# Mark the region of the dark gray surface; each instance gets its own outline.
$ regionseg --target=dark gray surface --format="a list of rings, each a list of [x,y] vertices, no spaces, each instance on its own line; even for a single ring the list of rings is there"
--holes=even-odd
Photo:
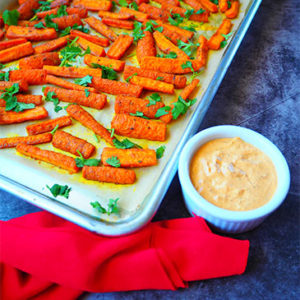
[[[82,297],[92,299],[230,299],[300,299],[299,281],[300,277],[299,264],[300,235],[299,231],[300,219],[300,182],[299,178],[300,112],[300,45],[299,41],[300,15],[300,0],[277,1],[271,0],[264,0],[219,90],[200,129],[222,124],[241,125],[258,131],[275,143],[286,157],[290,168],[292,181],[289,195],[283,205],[258,228],[249,233],[237,235],[238,239],[249,239],[251,244],[248,264],[245,275],[191,283],[188,289],[175,291],[145,291],[99,294],[94,294]],[[188,216],[181,195],[180,185],[176,175],[161,206],[154,219],[157,220]],[[5,220],[22,215],[39,210],[35,207],[3,191],[0,191],[0,219]]]

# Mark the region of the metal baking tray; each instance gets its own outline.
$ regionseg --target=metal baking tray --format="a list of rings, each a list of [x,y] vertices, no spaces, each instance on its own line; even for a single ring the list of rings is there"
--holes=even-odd
[[[71,176],[66,173],[37,162],[15,154],[14,149],[0,150],[0,188],[18,196],[30,203],[75,223],[89,230],[103,235],[116,236],[130,233],[140,228],[149,222],[156,212],[177,170],[178,157],[187,140],[196,132],[209,107],[220,84],[262,0],[241,0],[241,10],[239,18],[234,21],[234,33],[227,47],[222,50],[216,52],[210,57],[207,69],[200,77],[201,89],[198,94],[196,104],[188,111],[187,115],[170,125],[168,142],[164,143],[153,142],[145,145],[155,149],[162,144],[166,144],[166,153],[157,166],[137,171],[138,182],[130,187],[121,187],[110,184],[93,183],[85,181],[78,175]],[[106,201],[111,198],[120,197],[121,214],[117,216],[109,216],[100,215],[90,207],[89,202],[97,200]],[[67,184],[72,187],[69,199],[56,199],[52,198],[45,186],[55,184],[53,183]],[[0,137],[18,135],[25,135],[24,125],[0,126]],[[93,115],[107,126],[111,118],[109,107],[107,112],[97,112]],[[76,125],[71,131],[92,142],[91,134]],[[0,12],[7,8],[12,8],[16,1],[0,2]],[[49,112],[54,110],[48,102],[45,106]],[[33,89],[34,93],[42,94],[40,89]],[[130,139],[144,146],[140,140]],[[106,146],[102,141],[99,148]]]

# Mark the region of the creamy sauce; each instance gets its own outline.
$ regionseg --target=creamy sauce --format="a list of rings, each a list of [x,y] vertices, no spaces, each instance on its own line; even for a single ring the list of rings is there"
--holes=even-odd
[[[252,145],[243,141],[239,137],[233,138],[225,138],[212,140],[201,146],[194,156],[191,163],[190,170],[190,175],[193,185],[202,197],[216,206],[230,210],[237,211],[244,211],[254,209],[264,205],[272,198],[277,186],[277,176],[275,168],[270,158],[264,153]]]

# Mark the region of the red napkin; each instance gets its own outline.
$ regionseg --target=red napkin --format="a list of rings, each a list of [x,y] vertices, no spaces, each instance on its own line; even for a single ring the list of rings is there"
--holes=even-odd
[[[96,292],[105,292],[150,289],[168,289],[172,290],[187,287],[187,282],[218,277],[242,274],[246,268],[249,246],[249,242],[219,236],[211,232],[204,220],[198,217],[155,222],[149,224],[138,232],[125,236],[110,238],[97,235],[47,212],[38,212],[4,222],[0,220],[0,245],[1,287],[0,298],[5,300],[10,299],[16,300],[37,297],[33,299],[76,299],[83,291]]]

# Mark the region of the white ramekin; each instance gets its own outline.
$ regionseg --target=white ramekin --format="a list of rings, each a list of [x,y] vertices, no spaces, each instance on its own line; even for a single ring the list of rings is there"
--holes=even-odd
[[[179,165],[178,169],[179,177],[186,206],[189,212],[200,216],[206,219],[212,226],[221,231],[231,233],[239,233],[251,230],[260,224],[270,214],[279,207],[284,200],[288,192],[290,184],[290,172],[286,161],[284,157],[277,147],[270,141],[259,133],[249,129],[237,126],[226,125],[208,128],[202,131],[192,137],[184,147],[179,159]],[[276,169],[277,175],[277,188],[271,200],[259,208],[247,211],[232,211],[215,206],[200,196],[194,187],[190,179],[189,173],[190,163],[193,156],[200,146],[211,140],[221,138],[230,138],[232,137],[239,137],[246,142],[251,144],[263,151],[272,161]]]

